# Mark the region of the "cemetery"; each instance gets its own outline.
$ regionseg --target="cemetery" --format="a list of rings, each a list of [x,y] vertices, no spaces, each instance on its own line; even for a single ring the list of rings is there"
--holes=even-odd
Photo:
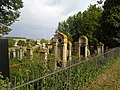
[[[54,1],[50,3],[43,0],[37,3],[38,7],[34,5],[36,1],[30,6],[35,8],[33,12],[31,11],[32,9],[27,8],[29,12],[35,13],[33,14],[26,15],[27,18],[21,18],[27,20],[19,26],[19,23],[17,23],[19,27],[18,30],[21,29],[21,32],[16,31],[19,34],[18,37],[8,36],[6,35],[13,29],[11,28],[15,29],[14,25],[10,26],[16,21],[19,21],[20,13],[19,9],[25,7],[22,0],[15,1],[11,0],[6,1],[2,0],[0,3],[0,90],[99,90],[98,88],[101,90],[119,90],[120,78],[120,70],[119,66],[120,62],[120,28],[119,30],[120,24],[120,17],[119,19],[120,11],[120,4],[118,0],[114,1],[105,0],[99,0],[95,3],[89,5],[87,9],[83,11],[79,11],[79,12],[67,18],[64,18],[69,15],[72,11],[70,12],[64,11],[65,7],[71,3],[66,3],[64,9],[57,6],[58,1]],[[51,31],[55,25],[52,23],[57,23],[53,20],[60,20],[60,18],[66,20],[59,22],[57,27],[54,31],[54,33],[51,38],[45,39],[53,30]],[[50,6],[50,12],[40,9],[40,12],[38,9],[41,5],[45,6],[44,9]],[[67,6],[71,9],[80,5],[75,1],[77,5],[71,5],[75,3],[73,3],[69,6]],[[26,37],[22,37],[23,35],[21,33],[25,33],[22,29],[27,31]],[[43,19],[42,17],[46,16],[47,16],[48,12],[53,17],[47,17]],[[39,13],[43,15],[38,20]],[[101,82],[104,83],[102,87],[99,86]],[[35,37],[37,39],[29,38],[29,34],[31,37]],[[98,83],[98,87],[93,84]],[[60,16],[66,12],[66,15]],[[56,12],[58,17],[54,16]],[[61,1],[61,5],[65,2]],[[26,19],[30,17],[30,21]],[[106,77],[104,73],[108,73]],[[53,6],[54,2],[57,5]],[[42,23],[37,22],[41,20]],[[107,85],[105,81],[105,80],[107,80]],[[60,11],[58,14],[57,10]],[[39,5],[42,1],[43,3]],[[54,11],[51,10],[54,8]],[[35,31],[40,33],[33,32]],[[41,37],[41,39],[37,38]],[[31,31],[30,30],[35,30]]]
[[[112,60],[118,55],[119,57],[120,50],[119,52],[119,48],[112,51],[110,51],[107,53],[105,53],[104,48],[104,44],[100,42],[101,43],[96,44],[97,50],[96,48],[97,53],[93,56],[92,54],[95,54],[90,52],[90,48],[91,46],[88,45],[88,38],[85,36],[81,36],[78,38],[78,42],[71,43],[73,42],[69,41],[67,35],[64,34],[60,32],[55,34],[52,41],[49,43],[44,43],[36,46],[32,46],[29,41],[28,46],[23,47],[21,46],[17,46],[11,47],[7,49],[7,47],[3,46],[2,43],[2,42],[6,42],[6,46],[7,46],[7,39],[2,39],[1,37],[1,43],[0,47],[1,49],[4,47],[4,49],[6,48],[6,52],[2,53],[0,53],[1,56],[0,57],[3,58],[0,64],[5,66],[1,67],[0,71],[3,73],[4,79],[7,77],[9,78],[11,87],[21,85],[17,83],[19,82],[22,83],[28,82],[48,74],[53,73],[55,72],[56,74],[54,75],[60,76],[58,79],[58,80],[66,77],[62,76],[64,77],[61,77],[62,74],[66,76],[66,73],[64,72],[71,72],[75,74],[79,73],[78,71],[75,71],[79,68],[82,73],[79,75],[84,74],[80,77],[87,80],[87,77],[82,76],[85,75],[88,73],[91,75],[93,74],[93,76],[89,76],[89,78],[87,82],[84,82],[84,84],[88,83],[97,76],[96,72],[97,73],[101,70],[104,65],[107,65],[107,62],[113,62]],[[39,79],[41,80],[42,80],[40,84],[47,84],[48,82],[47,88],[51,88],[49,86],[49,80],[52,81],[50,77],[52,76],[48,77],[45,78],[47,78],[45,82],[43,79]],[[21,90],[26,90],[25,87],[31,90],[35,89],[35,86],[33,85],[29,88],[29,85],[27,85]],[[94,62],[94,58],[95,57],[100,60]],[[70,68],[72,65],[76,67],[72,69],[71,71]],[[6,58],[1,57],[6,53],[6,56],[7,54]],[[94,67],[95,71],[91,72],[91,71]],[[96,49],[92,46],[92,49],[94,50]],[[88,70],[85,72],[81,71],[83,70]],[[37,86],[39,88],[43,88],[43,86],[41,87],[40,85],[39,87]],[[79,67],[75,64],[81,65]],[[5,67],[8,67],[4,69],[1,69]],[[82,62],[86,62],[84,63],[82,65]],[[56,72],[59,71],[59,70],[61,71],[57,73]],[[66,69],[65,68],[69,69],[66,71]],[[56,86],[54,86],[55,89],[55,87],[59,88]],[[81,80],[81,84],[82,86],[82,82]],[[52,84],[55,82],[51,82]],[[116,53],[117,51],[117,55],[116,56]],[[36,82],[38,83],[39,80]],[[68,75],[67,75],[68,77],[70,76]],[[65,85],[67,84],[65,83],[64,83]],[[8,54],[7,52],[8,49]],[[102,67],[101,65],[102,63]]]

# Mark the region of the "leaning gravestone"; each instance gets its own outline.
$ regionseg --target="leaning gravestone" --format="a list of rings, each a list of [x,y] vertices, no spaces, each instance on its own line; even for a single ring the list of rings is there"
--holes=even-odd
[[[8,50],[8,40],[6,38],[0,37],[0,71],[4,77],[4,80],[7,76],[9,79],[9,63]]]

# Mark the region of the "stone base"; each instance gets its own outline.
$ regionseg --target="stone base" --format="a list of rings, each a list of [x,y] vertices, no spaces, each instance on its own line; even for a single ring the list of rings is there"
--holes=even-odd
[[[67,66],[67,62],[62,62],[62,68],[66,67]]]

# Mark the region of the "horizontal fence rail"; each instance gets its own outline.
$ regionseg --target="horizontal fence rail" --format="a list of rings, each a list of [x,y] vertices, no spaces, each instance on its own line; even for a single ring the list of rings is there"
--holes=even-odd
[[[120,56],[120,48],[118,47],[117,47],[101,55],[96,56],[86,60],[82,61],[80,61],[67,67],[63,68],[59,70],[55,71],[54,72],[41,77],[36,77],[32,76],[32,81],[30,78],[30,76],[29,76],[25,79],[21,77],[20,80],[19,85],[18,82],[16,81],[17,77],[15,77],[15,81],[13,82],[11,82],[3,87],[1,88],[6,88],[7,90],[11,89],[9,90],[78,90],[87,85],[91,83],[99,74],[102,71],[111,64],[113,63],[116,58]]]

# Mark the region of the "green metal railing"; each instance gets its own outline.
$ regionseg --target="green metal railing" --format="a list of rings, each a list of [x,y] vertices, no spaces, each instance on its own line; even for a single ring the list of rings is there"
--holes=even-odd
[[[5,85],[4,88],[12,90],[79,90],[83,87],[89,85],[92,81],[96,79],[97,76],[109,66],[116,60],[116,58],[120,56],[120,48],[118,47],[117,47],[101,55],[96,56],[86,60],[82,61],[80,61],[67,67],[63,68],[52,73],[46,75],[42,77],[36,77],[32,76],[33,78],[33,80],[30,80],[30,76],[25,80],[21,80],[23,79],[21,77],[20,83],[21,84],[17,86],[16,82],[11,82],[11,84]],[[25,82],[26,82],[27,83],[23,83]]]

